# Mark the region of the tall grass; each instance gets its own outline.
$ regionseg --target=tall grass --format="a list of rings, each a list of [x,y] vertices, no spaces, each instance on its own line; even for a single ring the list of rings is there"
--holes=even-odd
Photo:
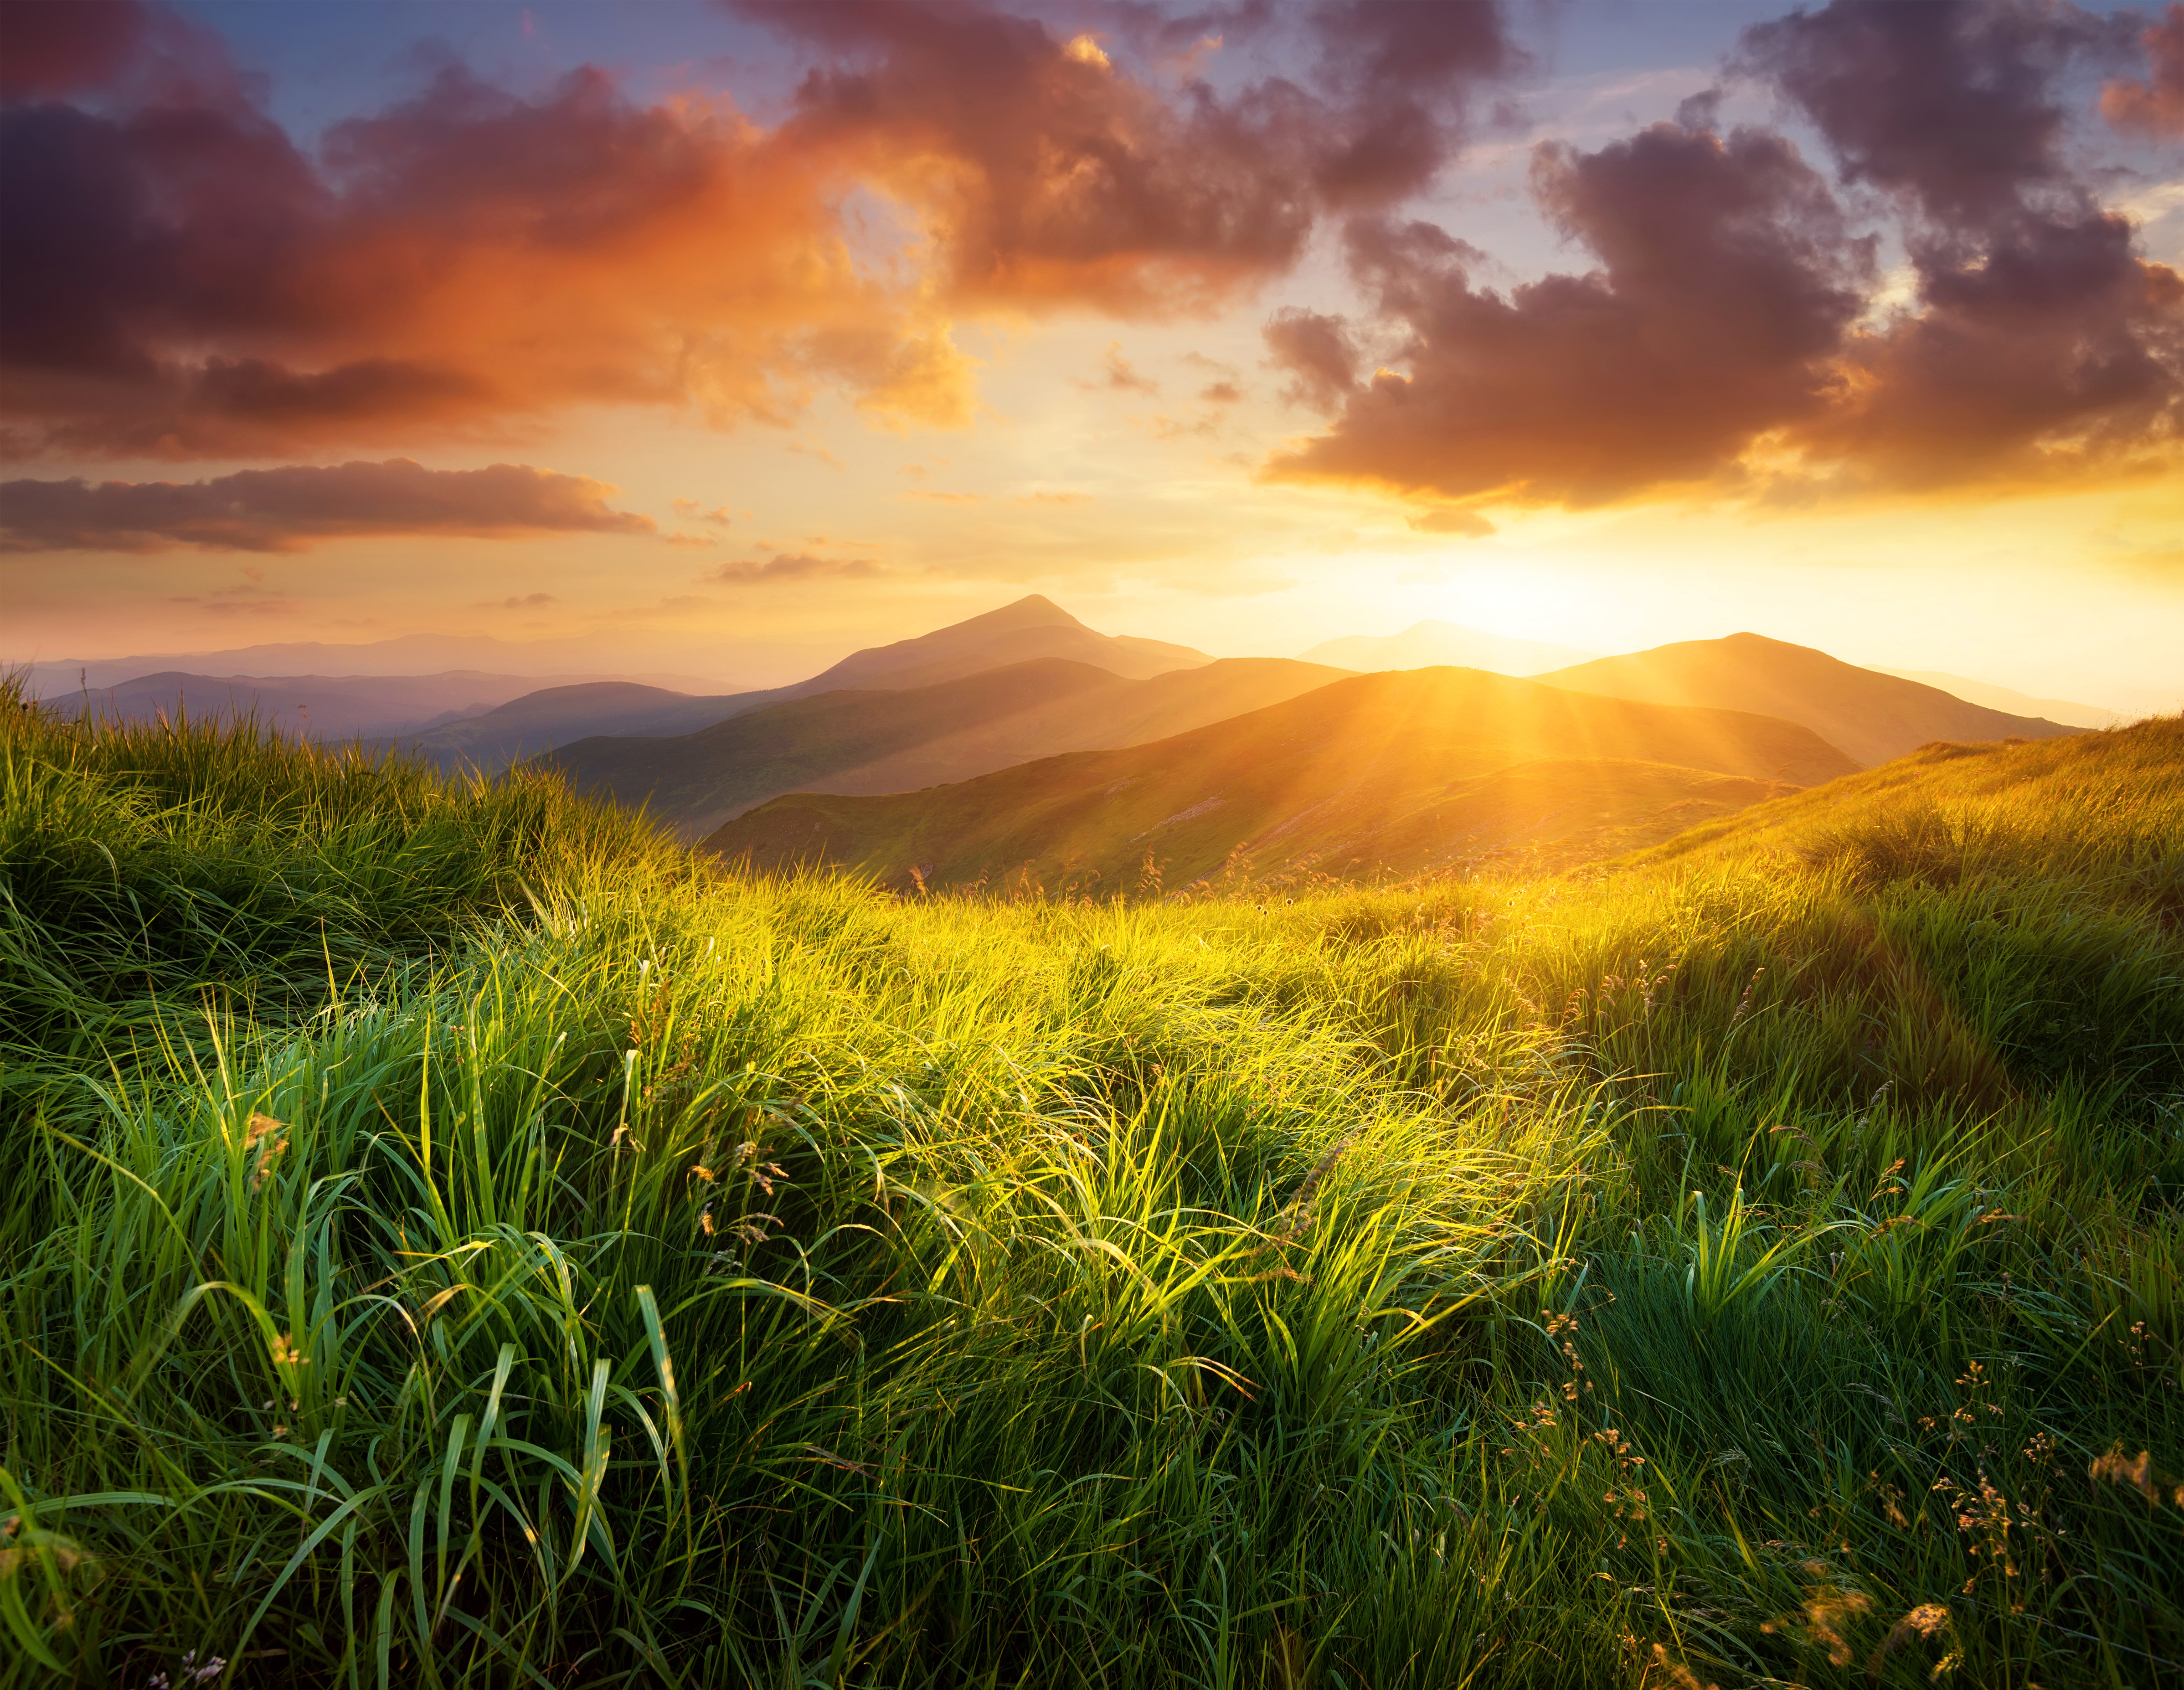
[[[893,899],[838,881],[719,877],[549,787],[460,787],[196,726],[110,742],[18,712],[9,730],[8,991],[35,1007],[9,1053],[16,1190],[0,1235],[6,1529],[0,1595],[13,1681],[273,1682],[828,1685],[2148,1684],[2184,1675],[2183,937],[2144,864],[2145,806],[2117,809],[2119,840],[2028,872],[1999,846],[1947,878],[1825,850],[1563,881],[1138,907]],[[235,884],[248,922],[128,923]],[[99,965],[98,920],[170,972]],[[133,804],[134,833],[70,820],[92,802]]]

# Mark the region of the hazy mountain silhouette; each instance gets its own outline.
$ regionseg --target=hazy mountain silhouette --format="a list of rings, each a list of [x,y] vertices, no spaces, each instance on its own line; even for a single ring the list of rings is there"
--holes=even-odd
[[[1752,714],[1611,700],[1466,669],[1441,668],[1355,676],[1239,717],[1136,748],[1053,757],[930,792],[868,798],[793,793],[757,807],[708,837],[709,848],[770,867],[815,860],[845,863],[902,881],[914,865],[933,885],[1003,881],[1025,871],[1048,887],[1134,881],[1150,852],[1171,887],[1218,869],[1234,848],[1251,854],[1256,871],[1405,872],[1485,859],[1490,853],[1564,832],[1611,831],[1627,850],[1764,796],[1851,772],[1854,764],[1804,726]]]
[[[1089,664],[1124,678],[1139,679],[1212,662],[1208,654],[1182,646],[1133,637],[1099,635],[1043,595],[1033,594],[994,610],[913,638],[858,651],[805,683],[777,691],[779,697],[804,697],[850,687],[897,688],[925,686],[1036,658],[1060,658]]]
[[[193,716],[253,714],[284,731],[324,741],[359,737],[376,741],[411,734],[467,716],[477,715],[539,687],[542,678],[460,670],[422,675],[219,675],[170,670],[142,675],[101,687],[56,689],[44,701],[65,717],[89,709],[93,715],[147,721],[186,710]],[[543,677],[588,682],[592,676]]]
[[[2104,729],[2120,725],[2126,719],[2121,712],[2093,704],[2031,696],[2009,688],[1942,672],[1908,670],[1875,666],[1875,671],[1940,689],[1969,703],[1999,711],[2041,719],[2081,729]]]
[[[922,687],[1039,658],[1061,659],[1130,679],[1208,664],[1213,659],[1189,648],[1094,631],[1042,595],[1030,595],[1002,608],[906,640],[857,651],[809,680],[779,687],[719,695],[680,695],[644,687],[554,687],[419,737],[417,746],[444,766],[471,764],[491,772],[521,757],[538,755],[584,738],[682,736],[773,704],[850,688],[888,692]]]
[[[1750,711],[1803,725],[1864,766],[1885,762],[1935,739],[1971,741],[2053,737],[2077,731],[2053,721],[2010,714],[1967,702],[1936,687],[1841,662],[1822,651],[1741,632],[1721,639],[1676,643],[1549,672],[1535,678],[1556,687],[1639,701]]]
[[[1241,714],[1344,678],[1344,671],[1284,659],[1228,659],[1134,681],[1083,662],[1045,657],[928,686],[890,692],[846,689],[770,704],[680,737],[588,737],[548,754],[577,787],[647,809],[694,838],[764,799],[795,789],[855,794],[894,792],[963,780],[1060,751],[1128,746]]]
[[[416,735],[412,745],[443,767],[469,766],[492,773],[526,757],[542,754],[576,739],[604,732],[627,735],[678,735],[711,725],[749,708],[753,693],[696,695],[627,682],[595,682],[549,687],[526,692],[491,710]]]
[[[595,641],[577,639],[516,642],[482,636],[415,634],[375,642],[348,643],[305,642],[269,643],[211,652],[153,653],[108,659],[50,660],[24,664],[33,693],[47,698],[77,690],[81,684],[95,692],[136,679],[164,672],[272,680],[331,676],[348,680],[403,677],[426,679],[448,673],[482,673],[526,681],[530,688],[577,681],[624,680],[698,693],[734,692],[744,689],[728,677],[661,671],[637,672],[599,662]]]
[[[1513,676],[1530,676],[1590,659],[1598,654],[1559,645],[1516,639],[1440,620],[1428,620],[1390,637],[1351,636],[1324,642],[1302,654],[1302,660],[1329,664],[1361,673],[1448,665],[1479,669]]]

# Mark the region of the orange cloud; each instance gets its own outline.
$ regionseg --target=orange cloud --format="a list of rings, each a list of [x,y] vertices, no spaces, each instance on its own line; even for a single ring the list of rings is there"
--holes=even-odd
[[[2160,22],[2146,30],[2142,38],[2150,62],[2148,76],[2143,82],[2117,79],[2103,88],[2100,106],[2103,115],[2120,131],[2153,137],[2184,136],[2184,3],[2169,4]]]
[[[868,559],[835,559],[807,553],[781,553],[766,560],[746,559],[722,563],[700,578],[705,583],[716,586],[740,586],[807,580],[866,578],[886,573],[880,565]]]
[[[821,384],[838,384],[881,419],[957,424],[969,417],[968,362],[950,344],[946,320],[916,286],[874,279],[854,261],[833,207],[847,184],[828,160],[709,101],[632,105],[600,70],[580,70],[536,100],[506,94],[451,66],[410,103],[329,130],[318,162],[300,153],[203,39],[151,30],[133,6],[31,10],[96,13],[117,27],[105,60],[82,48],[37,75],[79,80],[103,63],[119,97],[85,108],[47,98],[1,114],[6,313],[0,336],[14,448],[180,455],[260,455],[329,441],[379,441],[510,428],[575,403],[681,406],[720,422],[791,417]]]
[[[203,550],[296,552],[324,539],[372,535],[434,535],[510,537],[556,532],[654,533],[657,527],[649,518],[610,509],[604,502],[617,489],[589,478],[506,464],[465,471],[435,471],[400,459],[245,471],[194,483],[16,480],[0,486],[0,553],[85,549],[142,553],[188,547]]]
[[[822,387],[840,388],[878,425],[962,426],[972,418],[972,363],[950,337],[953,314],[1075,305],[1156,315],[1210,303],[1290,265],[1324,208],[1376,203],[1423,184],[1457,144],[1470,89],[1515,65],[1497,7],[1344,0],[1309,14],[1320,55],[1308,87],[1276,78],[1223,99],[1197,84],[1176,97],[1130,75],[1097,41],[981,5],[880,0],[746,4],[824,60],[805,77],[788,120],[767,131],[721,99],[632,103],[604,71],[585,68],[534,98],[506,92],[451,64],[411,100],[329,128],[315,156],[300,151],[209,33],[132,1],[13,8],[0,134],[4,442],[11,452],[258,457],[328,444],[519,433],[569,406],[599,403],[675,407],[721,423],[790,420]],[[919,232],[891,264],[860,263],[839,207],[861,186],[894,197]],[[1124,33],[1173,32],[1125,12]]]

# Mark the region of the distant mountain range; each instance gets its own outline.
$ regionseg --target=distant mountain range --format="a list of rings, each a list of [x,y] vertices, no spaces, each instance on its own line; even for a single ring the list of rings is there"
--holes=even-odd
[[[1408,873],[1482,861],[1517,848],[1609,831],[1627,849],[1769,796],[1853,771],[1856,764],[1804,726],[1756,714],[1606,699],[1474,670],[1441,668],[1358,675],[1185,734],[1130,748],[1051,757],[953,786],[883,798],[793,794],[762,804],[712,833],[708,848],[768,868],[816,861],[845,864],[905,885],[914,871],[929,884],[1001,883],[1021,874],[1048,887],[1130,885],[1151,858],[1168,888],[1220,870],[1233,852],[1251,858],[1253,872]]]
[[[1864,670],[1810,648],[1746,633],[1605,659],[1432,621],[1390,637],[1329,640],[1312,653],[1346,660],[1216,659],[1188,647],[1097,632],[1040,595],[915,637],[858,651],[803,681],[763,690],[688,689],[627,675],[527,676],[467,669],[376,675],[159,670],[85,688],[48,685],[54,706],[134,716],[251,709],[287,730],[409,748],[446,766],[496,770],[531,758],[558,768],[575,786],[647,810],[688,837],[765,865],[836,861],[903,883],[989,884],[1022,875],[1054,888],[1135,880],[1150,853],[1168,887],[1220,871],[1235,852],[1257,873],[1399,874],[1514,860],[1546,869],[1616,854],[1936,741],[2033,740],[2073,732],[2078,725],[1997,707],[2009,703],[2106,715],[1947,676]],[[244,659],[366,648],[261,647],[220,655]],[[460,644],[418,637],[388,662]],[[1559,664],[1524,681],[1503,672]]]
[[[1061,751],[1126,747],[1245,713],[1346,678],[1340,670],[1281,659],[1227,659],[1132,680],[1085,662],[1048,656],[903,691],[838,690],[765,705],[694,733],[671,738],[587,738],[552,753],[544,759],[566,772],[573,786],[638,805],[694,838],[760,801],[793,790],[856,794],[896,792],[962,780]]]
[[[511,762],[595,737],[656,737],[688,734],[767,706],[848,689],[891,692],[924,687],[1039,658],[1086,664],[1111,675],[1135,679],[1210,664],[1212,658],[1190,648],[1094,631],[1042,595],[1029,595],[999,609],[915,637],[858,651],[806,681],[776,688],[694,697],[650,687],[562,687],[521,698],[498,709],[418,737],[415,746],[444,766],[472,765],[491,773]],[[604,752],[584,764],[594,774],[603,771]],[[621,791],[631,782],[602,782]]]
[[[283,731],[322,741],[354,739],[378,742],[419,733],[507,703],[539,688],[543,681],[616,686],[588,676],[522,676],[460,670],[419,675],[222,675],[168,670],[147,674],[97,688],[53,688],[44,701],[66,717],[84,712],[126,720],[150,720],[181,714],[254,714]]]
[[[1802,725],[1864,766],[1883,763],[1935,739],[1971,741],[2054,737],[2077,731],[2054,721],[2011,714],[1968,702],[1935,687],[1843,663],[1822,651],[1741,632],[1722,639],[1674,643],[1634,654],[1605,659],[1540,675],[1535,679],[1555,687],[1646,702],[1752,711]]]
[[[1382,637],[1353,636],[1326,641],[1302,654],[1302,659],[1362,673],[1447,665],[1479,669],[1513,676],[1528,676],[1587,660],[1599,654],[1558,645],[1516,639],[1444,621],[1423,620],[1396,635]]]
[[[734,692],[739,686],[722,676],[622,670],[600,662],[595,642],[580,639],[515,642],[487,637],[419,634],[374,642],[337,643],[312,642],[270,643],[211,652],[153,653],[111,659],[47,660],[14,665],[27,673],[34,696],[51,697],[86,687],[94,692],[150,675],[171,672],[227,678],[278,679],[306,676],[430,679],[447,673],[485,673],[527,678],[531,687],[574,679],[623,679],[695,692]]]
[[[2123,713],[2097,705],[2031,696],[2009,688],[1942,672],[1876,668],[1875,671],[1940,689],[1965,701],[2002,712],[2040,718],[2078,729],[2105,729],[2120,725],[2126,719]]]

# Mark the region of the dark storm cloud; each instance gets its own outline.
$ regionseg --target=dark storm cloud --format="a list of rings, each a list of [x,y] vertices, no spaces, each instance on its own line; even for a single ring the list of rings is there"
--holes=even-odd
[[[91,549],[140,553],[186,547],[210,550],[293,553],[325,539],[371,535],[437,535],[506,537],[559,532],[654,533],[657,527],[649,518],[610,509],[604,502],[616,489],[588,478],[507,464],[463,471],[436,471],[399,459],[250,470],[192,483],[16,480],[0,486],[0,551]]]

